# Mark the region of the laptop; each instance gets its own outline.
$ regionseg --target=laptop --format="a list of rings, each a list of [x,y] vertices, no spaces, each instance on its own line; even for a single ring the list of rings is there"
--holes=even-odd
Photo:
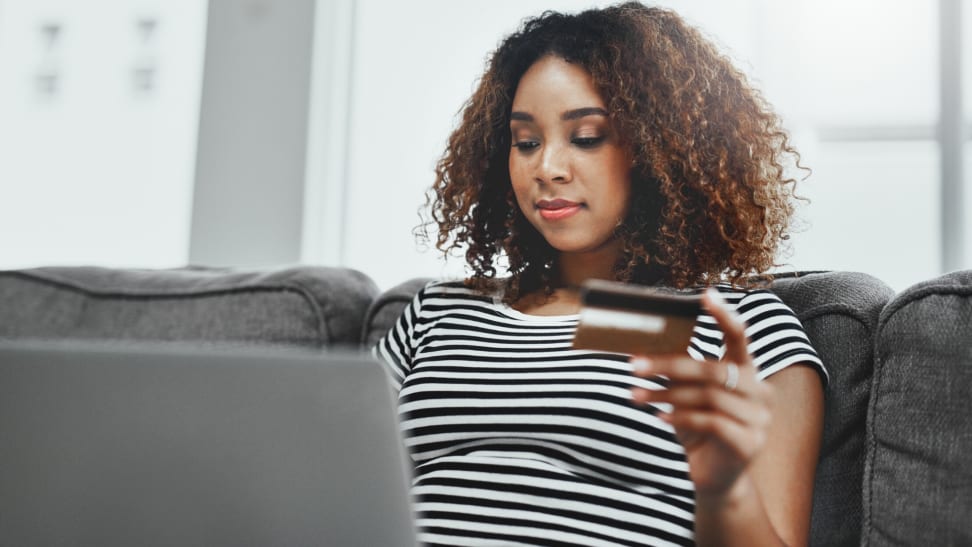
[[[0,545],[168,545],[406,546],[416,544],[408,487],[409,469],[402,445],[389,380],[378,362],[363,354],[332,354],[291,350],[200,347],[170,344],[111,346],[73,342],[0,342]]]

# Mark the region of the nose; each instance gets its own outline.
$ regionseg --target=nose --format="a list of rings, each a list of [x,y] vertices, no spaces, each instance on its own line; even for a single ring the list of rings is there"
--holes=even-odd
[[[546,183],[566,183],[572,179],[569,158],[567,152],[564,147],[548,144],[542,147],[539,159],[539,163],[536,175],[537,182]]]

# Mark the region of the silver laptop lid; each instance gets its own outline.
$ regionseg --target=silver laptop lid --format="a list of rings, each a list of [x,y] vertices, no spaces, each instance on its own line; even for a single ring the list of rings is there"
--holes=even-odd
[[[280,350],[194,349],[183,346],[131,346],[112,348],[88,344],[32,344],[0,342],[0,545],[276,545],[395,546],[415,544],[405,460],[388,379],[378,363],[362,355],[331,355]]]

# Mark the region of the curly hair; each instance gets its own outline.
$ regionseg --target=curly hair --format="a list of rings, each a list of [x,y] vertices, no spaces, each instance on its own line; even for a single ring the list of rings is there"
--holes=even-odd
[[[796,181],[785,174],[788,162],[800,167],[799,156],[768,103],[750,86],[745,76],[706,38],[671,11],[633,2],[569,15],[550,11],[527,20],[494,51],[474,93],[463,107],[461,119],[435,169],[436,179],[427,197],[432,217],[430,224],[438,224],[436,247],[444,253],[465,248],[465,259],[472,273],[466,284],[483,292],[496,290],[498,261],[505,258],[510,276],[500,281],[507,304],[539,289],[551,295],[556,274],[556,252],[528,222],[514,200],[508,164],[511,147],[510,109],[521,76],[541,57],[552,54],[588,70],[606,105],[611,120],[634,157],[630,211],[616,232],[623,249],[615,270],[617,280],[641,284],[664,284],[678,288],[724,281],[739,285],[774,266],[777,252],[788,236]]]

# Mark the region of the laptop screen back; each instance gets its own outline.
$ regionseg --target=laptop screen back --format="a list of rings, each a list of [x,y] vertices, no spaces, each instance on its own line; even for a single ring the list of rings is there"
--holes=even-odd
[[[0,545],[415,545],[407,487],[408,475],[387,377],[376,361],[360,355],[330,355],[289,351],[188,349],[184,346],[139,346],[112,349],[84,344],[0,343]]]

